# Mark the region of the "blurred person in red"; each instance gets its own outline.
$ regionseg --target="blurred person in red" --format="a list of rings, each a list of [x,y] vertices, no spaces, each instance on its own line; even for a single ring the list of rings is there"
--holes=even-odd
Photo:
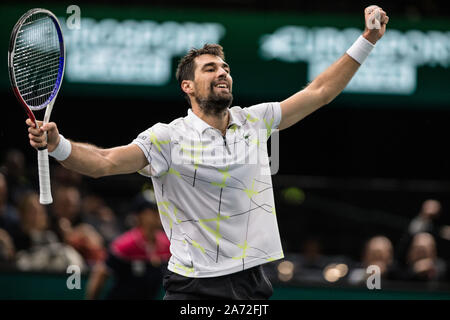
[[[98,299],[108,277],[113,275],[113,284],[106,297],[108,299],[156,299],[162,287],[163,272],[166,268],[167,262],[170,257],[170,243],[162,229],[157,206],[153,191],[147,190],[135,197],[132,209],[136,216],[136,227],[119,236],[109,247],[108,255],[105,261],[97,263],[92,270],[87,287],[86,299]]]
[[[440,258],[438,256],[435,239],[430,233],[422,232],[413,236],[410,246],[409,246],[406,259],[407,267],[405,275],[405,280],[420,281],[443,281],[446,275],[447,269],[446,263]]]

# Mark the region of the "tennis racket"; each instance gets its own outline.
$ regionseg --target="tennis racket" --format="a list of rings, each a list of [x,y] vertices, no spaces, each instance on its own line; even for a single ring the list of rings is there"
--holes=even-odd
[[[61,28],[57,18],[53,13],[45,9],[36,8],[28,11],[19,19],[12,31],[8,54],[8,62],[10,79],[14,93],[30,119],[39,127],[33,111],[46,109],[43,121],[44,124],[48,123],[54,103],[62,82],[65,65],[65,48]],[[38,150],[38,163],[40,198],[40,204],[49,204],[53,202],[50,184],[49,164],[47,147]]]

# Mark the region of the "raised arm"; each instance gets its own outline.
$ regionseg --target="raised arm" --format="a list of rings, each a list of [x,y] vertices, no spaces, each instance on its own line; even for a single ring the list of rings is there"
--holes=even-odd
[[[306,87],[292,96],[281,102],[282,117],[279,129],[284,129],[289,127],[321,107],[331,102],[336,96],[340,94],[352,78],[361,64],[355,58],[346,53],[319,75]],[[383,10],[376,6],[370,6],[365,9],[365,29],[362,35],[364,39],[357,40],[368,49],[373,45],[384,35],[389,18]]]
[[[103,149],[90,144],[69,141],[71,148],[70,155],[65,160],[59,161],[63,166],[69,169],[91,177],[98,177],[121,174],[132,173],[137,171],[149,164],[144,154],[139,147],[133,144],[107,149]],[[32,121],[29,118],[26,122],[29,127],[29,137],[31,146],[38,149],[47,145],[49,153],[53,152],[60,143],[61,138],[55,123],[51,122],[37,129]],[[45,131],[47,134],[47,139],[45,139]]]

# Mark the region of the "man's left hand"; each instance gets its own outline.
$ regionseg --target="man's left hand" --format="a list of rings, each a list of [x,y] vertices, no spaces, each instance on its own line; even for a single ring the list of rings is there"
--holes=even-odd
[[[375,5],[370,5],[372,6],[367,7],[364,12],[365,16],[365,29],[363,35],[367,40],[374,44],[383,36],[386,30],[386,26],[389,20],[389,18],[386,13],[383,9]]]

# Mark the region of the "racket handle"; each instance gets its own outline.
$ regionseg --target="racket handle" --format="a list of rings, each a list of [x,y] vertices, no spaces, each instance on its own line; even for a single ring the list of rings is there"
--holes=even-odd
[[[39,175],[40,197],[40,204],[51,204],[53,201],[51,193],[50,180],[49,163],[48,152],[47,148],[42,150],[38,150],[38,167]]]

